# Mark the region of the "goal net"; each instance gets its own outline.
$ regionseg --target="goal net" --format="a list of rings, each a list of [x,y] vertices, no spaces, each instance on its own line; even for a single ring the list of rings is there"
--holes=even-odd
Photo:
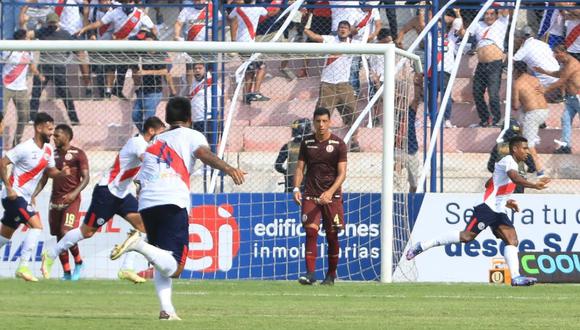
[[[336,44],[258,43],[254,44],[162,42],[133,41],[127,42],[102,42],[78,41],[57,43],[0,41],[4,69],[24,68],[20,91],[10,90],[11,84],[3,86],[4,116],[3,150],[34,136],[32,121],[36,112],[48,112],[58,124],[71,124],[75,135],[71,143],[87,152],[92,183],[82,192],[81,212],[74,219],[80,222],[91,201],[92,190],[104,171],[112,166],[117,153],[127,140],[138,132],[147,116],[155,115],[164,120],[164,104],[174,94],[192,99],[193,127],[205,134],[213,150],[229,163],[248,172],[245,185],[234,186],[230,179],[198,163],[191,178],[190,249],[182,278],[223,279],[274,279],[293,280],[305,271],[305,239],[299,208],[292,199],[290,178],[293,174],[300,140],[312,130],[312,112],[321,104],[330,108],[333,133],[345,138],[349,149],[347,178],[343,186],[346,229],[339,235],[341,250],[337,277],[342,280],[391,280],[410,234],[412,208],[408,193],[415,182],[421,161],[414,138],[414,113],[409,107],[417,90],[413,83],[418,61],[417,57],[384,45],[351,45],[347,48]],[[108,259],[110,248],[123,240],[130,226],[117,215],[92,238],[79,244],[85,265],[83,278],[115,278],[120,264]],[[25,233],[22,227],[1,251],[0,276],[13,277]],[[49,182],[36,203],[45,228],[32,264],[34,272],[39,274],[40,253],[44,247],[56,244],[48,229],[48,207],[51,188]],[[317,276],[322,278],[327,268],[325,236],[321,229],[318,243]],[[414,280],[413,265],[406,265],[398,279]],[[143,258],[134,267],[146,274],[149,267]],[[346,63],[332,72],[327,67],[336,60]],[[36,76],[26,63],[35,64],[40,74]],[[337,77],[347,74],[348,82]]]

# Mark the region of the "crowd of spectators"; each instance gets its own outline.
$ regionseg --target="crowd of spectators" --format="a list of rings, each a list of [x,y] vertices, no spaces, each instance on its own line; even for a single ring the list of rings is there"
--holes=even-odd
[[[217,2],[220,10],[213,9],[216,2],[204,0],[163,1],[131,0],[26,0],[18,17],[18,28],[28,33],[15,32],[15,38],[54,40],[85,39],[94,40],[157,40],[162,38],[183,41],[219,40],[222,36],[213,34],[215,26],[230,29],[226,37],[237,42],[269,42],[285,21],[277,19],[294,0],[226,0]],[[189,94],[198,114],[197,122],[211,119],[211,102],[207,102],[209,93],[200,94],[200,86],[205,90],[219,83],[209,75],[210,67],[194,61],[187,63],[185,82],[188,87],[180,90],[174,86],[170,64],[149,63],[138,55],[140,65],[109,64],[89,65],[94,57],[104,55],[78,52],[80,79],[85,97],[98,99],[114,97],[133,102],[133,119],[138,129],[146,117],[153,114],[163,95]],[[341,1],[339,5],[326,1],[308,0],[294,17],[280,40],[288,42],[394,43],[399,47],[405,48],[405,35],[411,31],[420,32],[431,17],[425,1],[408,1],[418,6],[414,17],[406,22],[397,21],[396,9],[378,7],[382,5],[393,5],[395,1]],[[543,11],[540,22],[527,22],[538,27],[537,32],[529,26],[516,32],[514,60],[527,63],[527,71],[538,78],[549,103],[562,102],[573,90],[563,88],[571,82],[560,82],[557,89],[550,87],[558,82],[559,64],[551,49],[561,43],[575,62],[580,58],[580,11],[567,8],[575,3],[558,3],[562,8]],[[472,42],[478,64],[474,73],[472,90],[474,102],[480,121],[472,126],[487,127],[500,126],[502,121],[500,91],[506,62],[507,34],[511,13],[502,3],[496,3],[475,26]],[[331,55],[321,66],[318,106],[339,111],[346,129],[352,124],[358,112],[357,101],[360,96],[362,58],[342,55]],[[63,99],[71,124],[79,124],[74,102],[66,80],[69,65],[55,63],[33,66],[33,60],[27,59],[34,77],[29,102],[20,85],[17,93],[9,94],[16,106],[20,124],[32,120],[39,107],[39,100],[46,84],[53,83],[57,97]],[[443,24],[439,26],[437,67],[440,77],[440,92],[444,94],[457,51],[457,46],[476,11],[455,9],[447,11]],[[242,102],[249,106],[254,102],[268,101],[273,96],[262,93],[261,88],[268,69],[263,61],[252,61],[247,67],[244,79]],[[314,73],[305,60],[295,65],[289,65],[289,61],[281,61],[279,73],[288,80],[305,78]],[[369,67],[370,97],[382,80],[382,64],[370,58]],[[135,95],[124,95],[123,89],[129,69],[135,86]],[[456,127],[451,116],[453,105],[450,101],[445,111],[445,128]],[[427,40],[422,47],[424,59],[430,64],[431,41]],[[562,118],[563,128],[569,127],[575,113],[570,110]],[[564,146],[557,152],[567,153],[571,151],[570,138],[563,135]],[[431,84],[433,70],[429,65],[424,81]],[[566,103],[566,109],[576,109],[575,98]],[[350,150],[358,150],[356,133]],[[374,112],[374,124],[381,124],[380,115]],[[169,9],[176,10],[173,22],[168,14]],[[11,55],[13,62],[16,54],[2,54],[5,62]],[[207,126],[198,123],[198,128],[207,132]],[[23,130],[19,125],[16,136]],[[171,29],[169,36],[163,32]]]

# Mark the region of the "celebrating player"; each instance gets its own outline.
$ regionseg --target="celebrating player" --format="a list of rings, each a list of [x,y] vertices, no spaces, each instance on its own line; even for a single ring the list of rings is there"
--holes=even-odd
[[[406,257],[409,261],[419,254],[433,247],[462,242],[469,242],[475,239],[479,233],[487,227],[491,228],[495,236],[505,242],[504,255],[512,277],[511,286],[527,286],[535,284],[537,280],[532,277],[521,276],[519,272],[518,247],[518,238],[513,224],[506,214],[506,207],[518,213],[519,207],[516,201],[509,198],[517,185],[540,190],[545,189],[551,180],[545,177],[534,183],[529,182],[518,174],[518,162],[524,161],[528,157],[529,151],[526,137],[516,136],[510,140],[509,146],[510,154],[506,156],[497,163],[491,179],[486,183],[486,190],[484,196],[484,202],[474,207],[474,214],[464,230],[459,232],[455,231],[448,233],[434,239],[418,242],[408,250]]]
[[[38,215],[31,203],[31,196],[45,171],[51,179],[61,175],[70,175],[68,168],[64,168],[62,172],[55,168],[55,164],[52,147],[49,143],[54,130],[54,121],[51,116],[43,112],[39,112],[36,116],[34,123],[34,137],[18,145],[7,152],[0,164],[0,175],[4,184],[2,191],[2,204],[4,208],[4,214],[1,220],[0,233],[0,248],[8,243],[21,222],[27,224],[29,229],[22,246],[19,266],[16,271],[16,276],[25,280],[35,282],[39,280],[31,273],[28,265],[42,229],[42,224]],[[10,178],[8,178],[7,169],[8,164],[13,164],[13,169]]]
[[[322,285],[333,285],[335,280],[340,248],[338,234],[344,227],[344,216],[341,186],[346,177],[347,159],[347,149],[346,144],[329,130],[330,124],[330,111],[325,108],[317,108],[314,113],[313,120],[315,131],[314,135],[306,136],[301,143],[298,160],[294,177],[294,199],[297,204],[302,206],[302,222],[306,235],[306,263],[307,273],[299,277],[299,283],[310,286],[316,282],[315,273],[315,266],[317,255],[317,238],[322,216],[325,231],[328,244],[328,271]],[[306,179],[303,197],[301,193],[300,187],[305,176]],[[309,170],[304,174],[305,166]]]
[[[244,172],[229,165],[210,151],[206,138],[201,133],[191,129],[191,106],[189,98],[177,97],[169,100],[166,106],[166,121],[172,128],[157,136],[144,155],[142,170],[138,177],[142,186],[139,198],[139,207],[147,232],[148,243],[135,231],[130,232],[126,241],[112,250],[111,259],[115,260],[128,251],[136,251],[143,255],[155,268],[155,285],[160,304],[159,320],[179,320],[172,303],[172,277],[178,277],[184,268],[189,246],[188,215],[191,205],[190,188],[190,178],[196,159],[200,159],[205,164],[224,172],[232,178],[237,185],[244,182]]]
[[[78,227],[78,216],[81,200],[80,192],[88,185],[90,180],[88,160],[84,151],[70,144],[73,137],[73,131],[71,127],[65,124],[61,124],[55,127],[53,138],[56,149],[54,158],[57,169],[62,170],[66,165],[70,170],[70,175],[58,177],[53,180],[52,192],[49,207],[49,223],[51,235],[56,236],[59,242],[67,232],[74,228]],[[74,258],[75,264],[74,271],[71,276],[71,268],[69,262],[69,253],[65,249],[59,256],[64,272],[63,280],[79,280],[83,264],[79,249],[77,243],[69,249]],[[32,204],[35,205],[35,198],[46,185],[48,178],[46,172],[41,181],[32,195]]]
[[[91,203],[84,219],[84,223],[80,227],[69,231],[52,249],[48,249],[43,252],[41,270],[44,278],[49,279],[51,272],[52,266],[56,257],[76,244],[80,241],[91,237],[97,232],[98,228],[102,226],[116,214],[124,218],[136,229],[140,232],[145,232],[142,219],[138,211],[137,200],[130,192],[131,185],[141,166],[143,155],[151,138],[165,129],[165,125],[158,117],[149,117],[144,124],[144,133],[132,137],[123,147],[117,156],[113,165],[94,188]],[[134,272],[133,265],[135,254],[129,254],[125,259],[118,274],[120,279],[125,279],[137,283],[146,281]]]

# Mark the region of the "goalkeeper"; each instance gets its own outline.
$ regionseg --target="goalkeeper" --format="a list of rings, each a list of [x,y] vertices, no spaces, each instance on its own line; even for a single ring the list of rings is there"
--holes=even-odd
[[[310,286],[316,282],[315,273],[315,267],[317,255],[317,241],[320,224],[322,219],[328,245],[328,271],[322,285],[333,285],[335,280],[340,248],[337,234],[344,228],[344,216],[341,186],[346,177],[347,159],[347,147],[342,139],[331,133],[330,128],[330,111],[325,108],[316,108],[313,117],[313,122],[315,133],[302,141],[300,148],[294,179],[294,201],[302,207],[302,223],[306,236],[306,263],[307,273],[299,277],[299,283]],[[304,197],[302,194],[300,188],[305,177]],[[306,166],[306,175],[304,172]]]

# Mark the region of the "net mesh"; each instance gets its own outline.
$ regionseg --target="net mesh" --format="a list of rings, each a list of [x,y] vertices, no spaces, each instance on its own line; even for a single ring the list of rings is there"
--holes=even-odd
[[[311,118],[321,94],[321,76],[329,57],[325,54],[263,54],[250,62],[245,74],[240,69],[250,56],[231,53],[208,54],[152,52],[60,52],[36,51],[29,54],[21,52],[3,52],[2,62],[5,68],[12,68],[28,55],[41,74],[33,75],[30,67],[22,83],[25,92],[17,95],[4,92],[5,115],[3,140],[4,150],[33,136],[32,120],[37,112],[47,112],[59,123],[72,124],[74,134],[72,144],[84,150],[89,158],[91,182],[82,194],[81,219],[91,200],[92,188],[112,164],[118,151],[131,136],[138,133],[144,119],[153,114],[164,119],[164,105],[171,95],[181,95],[192,99],[194,128],[204,132],[215,151],[224,145],[223,160],[248,172],[246,184],[235,187],[230,180],[218,176],[214,187],[211,182],[211,171],[198,164],[192,177],[193,200],[190,221],[190,250],[183,278],[235,278],[294,279],[304,271],[304,236],[298,207],[294,204],[288,183],[296,160],[296,143],[305,132],[303,123]],[[377,280],[380,276],[380,211],[382,151],[382,105],[379,97],[379,103],[371,107],[350,142],[347,179],[343,186],[346,229],[340,234],[341,252],[338,274],[340,279]],[[413,85],[414,67],[408,59],[397,56],[398,67],[395,92],[395,234],[395,266],[400,257],[410,233],[408,192],[420,164],[417,152],[409,153],[410,122],[408,107],[416,89]],[[334,104],[331,117],[333,134],[344,137],[355,118],[361,114],[380,85],[383,73],[383,56],[361,54],[353,57],[354,65],[345,67],[351,80],[343,85],[347,90],[331,87],[325,96]],[[129,225],[116,216],[96,237],[80,243],[81,252],[87,261],[86,277],[115,277],[118,265],[107,258],[112,245],[121,241]],[[327,269],[326,246],[321,232],[317,273]],[[5,259],[15,260],[22,235],[16,235],[11,247],[6,248]],[[1,263],[2,275],[10,275],[15,269],[16,263]],[[50,183],[39,198],[47,205],[50,193]],[[45,233],[39,248],[55,242]],[[149,266],[141,259],[137,267],[145,271]],[[47,210],[39,206],[43,221],[47,220]],[[235,95],[237,84],[241,84],[239,95]],[[228,116],[232,116],[231,126],[226,125]]]

